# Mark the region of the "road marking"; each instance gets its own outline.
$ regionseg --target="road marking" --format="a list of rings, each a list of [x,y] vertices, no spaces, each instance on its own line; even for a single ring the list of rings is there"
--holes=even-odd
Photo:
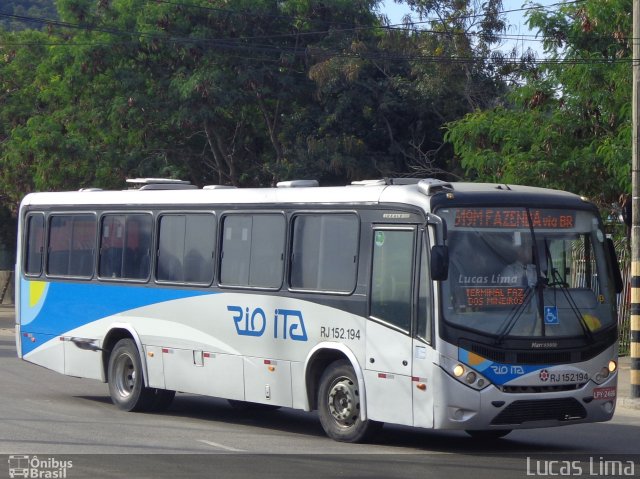
[[[232,447],[206,440],[199,440],[197,441],[211,446],[229,451],[234,452],[248,452],[245,450],[241,449],[237,449]]]

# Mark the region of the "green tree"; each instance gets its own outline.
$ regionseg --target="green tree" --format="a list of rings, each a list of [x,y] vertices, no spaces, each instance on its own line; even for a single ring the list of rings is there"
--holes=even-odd
[[[412,0],[407,2],[423,22],[417,23],[407,22],[403,28],[366,30],[356,38],[346,38],[341,47],[342,55],[328,55],[311,66],[310,75],[317,84],[323,112],[317,133],[306,152],[310,158],[325,159],[327,167],[346,177],[373,175],[456,176],[457,166],[451,162],[451,153],[443,138],[442,125],[494,100],[502,89],[502,80],[487,67],[486,56],[490,45],[498,40],[497,34],[506,28],[500,16],[501,2],[493,0],[480,5],[472,1],[441,1]]]
[[[614,201],[620,193],[630,190],[631,59],[631,0],[617,0],[606,2],[588,0],[563,4],[554,11],[530,10],[528,22],[530,26],[539,30],[544,42],[545,59],[523,73],[522,83],[514,86],[503,102],[494,108],[478,110],[449,124],[446,137],[453,145],[468,175],[479,180],[528,184],[569,190],[589,196],[604,205]]]
[[[30,31],[4,34],[0,49],[0,79],[8,108],[0,112],[0,185],[15,202],[29,191],[93,186],[118,187],[129,176],[171,176],[189,179],[196,184],[265,185],[295,177],[314,177],[326,183],[386,175],[433,174],[452,169],[442,135],[442,124],[493,100],[502,87],[498,76],[486,68],[485,50],[501,22],[485,23],[481,42],[469,30],[479,17],[469,15],[469,1],[413,2],[413,7],[425,14],[439,13],[429,30],[408,24],[403,29],[387,30],[375,12],[376,0],[334,0],[322,3],[305,0],[238,0],[231,3],[221,0],[192,0],[189,4],[167,0],[57,0],[61,23],[50,24],[46,33]],[[489,19],[497,19],[496,0],[483,5]]]
[[[4,0],[0,6],[0,29],[15,31],[30,29],[42,29],[43,23],[36,21],[43,18],[50,19],[57,19],[57,13],[54,0]]]

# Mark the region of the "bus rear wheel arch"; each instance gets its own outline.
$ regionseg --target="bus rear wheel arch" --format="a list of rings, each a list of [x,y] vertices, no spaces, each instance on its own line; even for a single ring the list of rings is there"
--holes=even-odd
[[[367,441],[383,424],[370,420],[362,420],[360,412],[361,400],[360,387],[354,370],[349,360],[338,360],[331,363],[324,371],[320,379],[317,401],[318,413],[321,424],[327,435],[332,439],[343,442],[358,442]]]

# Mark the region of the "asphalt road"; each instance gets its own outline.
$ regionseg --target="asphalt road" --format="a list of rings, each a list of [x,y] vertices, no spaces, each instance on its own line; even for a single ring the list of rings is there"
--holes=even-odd
[[[159,414],[127,413],[118,410],[110,402],[107,386],[95,381],[67,377],[16,359],[14,338],[5,330],[0,336],[0,477],[7,477],[18,456],[26,456],[46,472],[68,460],[71,467],[64,470],[65,477],[214,477],[306,478],[319,477],[457,477],[473,473],[474,479],[527,477],[531,472],[552,470],[567,461],[582,461],[584,478],[589,476],[589,460],[599,472],[603,460],[633,461],[635,478],[640,476],[640,410],[618,408],[613,422],[570,426],[552,429],[516,431],[504,439],[490,443],[476,441],[461,432],[430,431],[387,425],[370,444],[341,444],[326,438],[315,414],[287,409],[268,412],[242,412],[231,408],[225,401],[180,393],[169,410]]]

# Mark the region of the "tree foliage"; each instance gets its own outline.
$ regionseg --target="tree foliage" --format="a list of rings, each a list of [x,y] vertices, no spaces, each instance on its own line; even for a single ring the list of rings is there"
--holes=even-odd
[[[515,85],[500,104],[490,109],[478,110],[448,125],[446,138],[452,142],[466,172],[479,180],[536,185],[569,190],[589,196],[603,204],[610,203],[622,192],[630,192],[631,124],[631,0],[614,0],[606,2],[588,0],[564,4],[554,11],[530,10],[528,23],[540,32],[548,60],[528,70],[519,84]]]
[[[443,140],[442,125],[474,109],[492,104],[503,85],[486,61],[487,47],[503,27],[499,15],[500,1],[493,0],[478,6],[474,0],[410,1],[417,13],[433,19],[428,30],[408,22],[403,28],[385,29],[385,19],[377,15],[377,0],[333,0],[325,2],[306,0],[191,0],[185,3],[165,0],[57,0],[60,22],[50,23],[45,31],[2,32],[0,39],[0,188],[13,204],[29,191],[86,187],[118,187],[130,176],[172,176],[191,180],[195,184],[267,185],[296,177],[314,177],[328,184],[387,175],[428,175],[460,172]],[[471,31],[475,25],[483,30],[480,42]]]

